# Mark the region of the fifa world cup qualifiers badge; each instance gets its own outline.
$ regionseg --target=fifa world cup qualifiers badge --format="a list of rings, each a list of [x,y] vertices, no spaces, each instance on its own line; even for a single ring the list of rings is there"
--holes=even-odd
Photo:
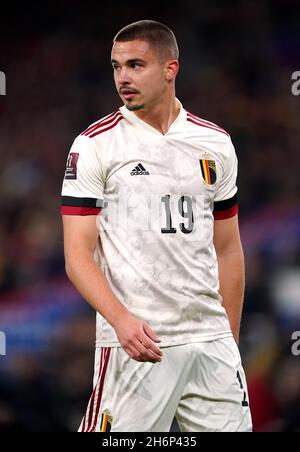
[[[5,96],[6,94],[6,77],[4,72],[0,71],[0,94],[1,96]]]
[[[292,87],[292,93],[295,97],[296,96],[300,95],[300,71],[294,71],[291,78],[293,82]]]
[[[77,178],[77,164],[79,157],[79,153],[70,153],[68,157],[66,166],[65,179],[68,180],[76,180]]]

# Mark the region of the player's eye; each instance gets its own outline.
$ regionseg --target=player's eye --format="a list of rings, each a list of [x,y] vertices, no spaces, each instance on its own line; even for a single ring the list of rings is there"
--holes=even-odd
[[[131,64],[130,62],[130,67],[134,69],[135,69],[142,66],[141,63],[133,62]]]
[[[120,69],[120,66],[116,64],[114,64],[112,65],[113,69],[114,71],[115,69],[115,71]]]

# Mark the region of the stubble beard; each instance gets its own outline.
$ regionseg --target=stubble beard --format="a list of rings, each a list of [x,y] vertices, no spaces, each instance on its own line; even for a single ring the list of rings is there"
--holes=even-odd
[[[126,105],[126,108],[130,111],[136,111],[140,110],[144,108],[144,105]]]

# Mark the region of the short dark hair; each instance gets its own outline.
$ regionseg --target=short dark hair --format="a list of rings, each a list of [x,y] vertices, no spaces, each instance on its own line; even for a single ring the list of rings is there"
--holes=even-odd
[[[169,59],[179,59],[179,51],[175,35],[169,27],[159,22],[151,20],[142,20],[130,24],[121,29],[114,38],[113,42],[125,42],[135,40],[143,40],[148,42],[152,46],[158,50],[162,58],[166,60]]]

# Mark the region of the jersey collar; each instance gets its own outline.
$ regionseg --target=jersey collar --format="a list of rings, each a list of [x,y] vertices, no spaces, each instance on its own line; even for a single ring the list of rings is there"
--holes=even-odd
[[[180,111],[179,114],[172,124],[166,134],[164,135],[160,132],[141,119],[133,112],[128,110],[125,105],[120,108],[120,111],[124,118],[128,120],[134,127],[140,130],[149,134],[156,135],[157,137],[161,137],[168,136],[174,132],[177,128],[181,126],[182,122],[186,121],[187,114],[180,101],[176,97],[176,100],[180,107]]]

